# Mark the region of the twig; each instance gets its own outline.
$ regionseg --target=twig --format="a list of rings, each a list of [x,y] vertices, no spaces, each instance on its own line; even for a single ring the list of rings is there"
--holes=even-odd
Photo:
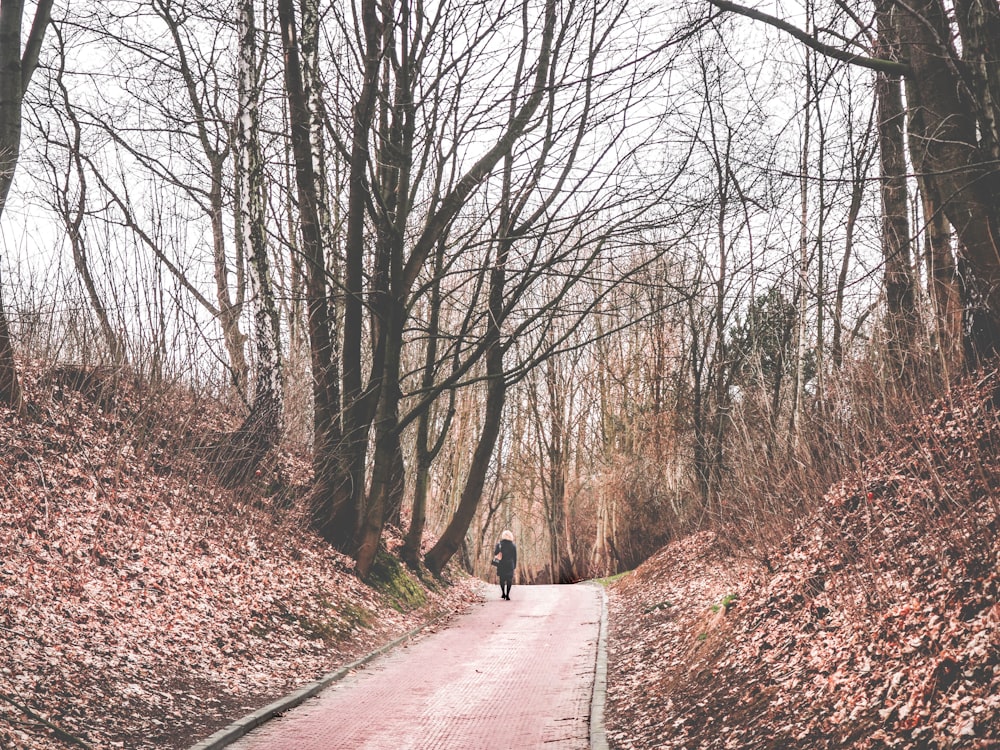
[[[48,502],[49,494],[49,488],[46,481],[43,468],[37,457],[31,456],[38,469],[39,474],[44,492],[44,508],[46,525],[48,524],[49,518]]]
[[[30,640],[37,637],[30,636],[20,631],[13,629],[0,625],[0,629],[8,632],[20,637]]]
[[[62,740],[90,750],[91,746],[79,738],[53,724],[35,713],[27,707],[20,704],[6,694],[0,693],[0,698],[21,711],[31,719],[43,725],[54,733],[56,737]]]

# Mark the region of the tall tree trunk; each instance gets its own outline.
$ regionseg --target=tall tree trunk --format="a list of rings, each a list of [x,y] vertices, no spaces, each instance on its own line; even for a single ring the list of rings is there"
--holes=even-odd
[[[422,437],[425,441],[422,448],[418,443],[410,524],[408,528],[400,554],[401,559],[413,570],[418,570],[420,561],[420,551],[423,539],[423,533],[426,525],[427,502],[430,483],[430,472],[432,461],[426,448],[427,431],[430,418],[430,411],[420,417],[418,424],[418,440]]]
[[[242,280],[237,281],[235,298],[230,294],[229,272],[230,262],[227,256],[225,239],[223,189],[224,160],[221,154],[210,154],[212,185],[209,192],[209,198],[213,243],[214,277],[216,284],[216,297],[224,342],[227,353],[232,384],[241,397],[246,397],[249,377],[249,368],[245,353],[246,336],[242,331],[240,325],[242,311],[243,285]],[[235,264],[238,276],[242,279],[244,261],[241,247]]]
[[[597,502],[595,538],[590,557],[591,574],[603,576],[611,575],[618,572],[620,562],[616,552],[616,501],[613,491],[606,487],[601,486]]]
[[[452,388],[449,393],[449,408],[438,436],[432,446],[430,432],[433,408],[426,408],[418,419],[416,441],[416,474],[414,480],[414,494],[410,523],[401,552],[401,558],[413,569],[418,569],[423,535],[426,523],[426,510],[430,473],[433,462],[442,449],[454,415],[456,392]],[[434,266],[434,274],[429,302],[429,319],[427,335],[427,345],[421,386],[428,391],[434,384],[439,336],[441,297],[441,284],[447,238],[442,237],[438,244]]]
[[[369,154],[369,136],[378,101],[383,29],[375,0],[362,0],[361,20],[364,37],[364,66],[362,86],[353,111],[352,139],[349,161],[347,221],[345,255],[343,338],[340,369],[343,385],[342,425],[338,442],[325,442],[318,457],[327,479],[322,488],[320,530],[325,538],[340,549],[353,553],[363,516],[361,512],[365,497],[367,459],[372,412],[371,408],[372,394],[364,392],[363,345],[365,302],[365,233],[366,205],[369,193],[366,179]]]
[[[712,325],[715,333],[715,341],[712,370],[713,386],[712,390],[711,425],[710,488],[709,493],[710,507],[719,500],[725,461],[725,436],[729,414],[729,370],[726,323],[725,302],[728,281],[728,253],[726,227],[728,196],[723,195],[719,207],[717,232],[718,254],[718,264]]]
[[[509,155],[505,159],[503,182],[502,205],[500,221],[501,235],[498,242],[496,260],[490,272],[487,321],[484,338],[487,345],[486,360],[487,392],[483,423],[466,480],[456,512],[436,543],[425,556],[425,565],[434,575],[439,575],[453,555],[462,547],[481,499],[489,466],[500,431],[506,392],[506,386],[500,325],[503,319],[506,278],[506,266],[513,240],[507,235],[513,219],[511,215],[511,159]]]
[[[263,162],[259,137],[259,108],[260,86],[257,63],[257,42],[253,0],[243,0],[240,12],[240,35],[238,92],[240,107],[237,115],[236,130],[236,242],[249,261],[251,296],[254,307],[254,337],[257,359],[254,396],[249,413],[239,428],[219,447],[219,474],[224,485],[233,487],[245,483],[255,472],[260,463],[278,441],[282,431],[282,364],[278,314],[271,283],[264,210],[265,191]]]
[[[566,397],[562,390],[554,360],[550,358],[545,364],[545,385],[548,398],[549,424],[545,441],[548,467],[548,483],[549,517],[550,563],[554,583],[572,583],[576,578],[569,525],[570,517],[569,500],[567,492],[568,458],[566,427]]]
[[[23,96],[37,66],[38,56],[50,16],[52,0],[38,0],[32,25],[22,54],[21,47],[24,0],[1,0],[0,5],[0,218],[2,218],[20,154],[21,125]],[[0,274],[0,401],[22,415],[26,412],[15,360],[6,308],[3,302],[2,274]]]
[[[906,158],[904,146],[905,116],[902,98],[902,82],[899,76],[881,72],[876,74],[877,125],[880,160],[882,220],[881,240],[884,268],[884,284],[886,296],[886,346],[892,377],[912,381],[915,354],[913,350],[917,339],[917,315],[911,252]],[[880,57],[895,57],[896,42],[888,15],[893,0],[879,0],[877,26]]]
[[[803,108],[804,120],[800,159],[799,193],[800,213],[798,274],[795,297],[798,312],[795,341],[795,362],[791,387],[791,403],[789,421],[789,436],[794,447],[798,445],[802,415],[805,405],[805,371],[808,348],[807,324],[809,261],[808,243],[809,195],[809,157],[811,145],[813,81],[813,56],[806,54],[806,96]]]
[[[698,491],[704,509],[709,508],[711,487],[710,436],[707,393],[708,389],[705,374],[707,354],[703,349],[701,342],[702,330],[695,314],[695,301],[692,296],[688,301],[691,335],[690,352],[691,392],[691,415],[693,431],[693,464]]]
[[[851,261],[853,254],[857,223],[862,206],[870,163],[873,150],[869,147],[870,135],[864,138],[852,161],[851,198],[845,228],[845,240],[844,253],[837,279],[833,320],[833,339],[831,351],[834,367],[839,369],[843,363],[844,347],[843,335],[844,331],[843,320],[844,302]],[[870,126],[866,132],[871,133]]]
[[[357,555],[357,573],[366,578],[374,561],[384,525],[392,519],[398,520],[405,489],[405,468],[400,441],[399,410],[402,396],[400,380],[407,302],[410,293],[402,278],[409,216],[410,174],[413,155],[414,112],[412,86],[416,71],[412,69],[409,2],[402,0],[395,24],[385,24],[382,48],[388,50],[399,47],[392,61],[383,60],[383,97],[392,89],[391,106],[381,106],[379,122],[378,185],[380,195],[377,234],[378,254],[373,282],[371,309],[376,312],[372,326],[376,367],[381,366],[381,373],[374,373],[369,392],[378,394],[379,402],[375,419],[375,447],[371,483]]]
[[[363,579],[367,578],[376,557],[387,512],[395,498],[401,497],[404,485],[404,470],[398,432],[399,402],[401,397],[398,380],[404,312],[401,305],[394,300],[390,300],[381,307],[385,329],[382,335],[386,341],[380,397],[375,422],[376,439],[373,460],[372,485],[364,508],[356,556],[356,573]]]
[[[932,336],[942,374],[946,383],[955,375],[964,370],[964,350],[962,344],[962,321],[963,317],[960,280],[952,243],[950,225],[941,208],[941,202],[928,180],[918,176],[918,180],[924,223],[925,250],[934,322]]]
[[[304,89],[293,0],[278,0],[278,10],[284,53],[284,77],[288,102],[303,255],[306,261],[307,308],[313,388],[314,440],[314,485],[315,523],[322,536],[333,545],[345,551],[353,537],[355,518],[350,500],[352,489],[347,455],[341,450],[347,425],[340,422],[338,372],[333,356],[332,315],[327,294],[325,253],[322,240],[317,192],[310,135],[312,119]],[[361,177],[352,180],[352,195],[363,187],[363,158]],[[364,14],[374,13],[374,0],[365,0]],[[363,222],[363,197],[354,200],[359,206]],[[360,359],[360,320],[356,332]],[[358,227],[355,231],[359,243],[361,235]],[[353,303],[348,293],[348,307]],[[359,148],[366,148],[367,140]]]
[[[426,567],[435,575],[439,575],[447,563],[462,546],[479,504],[493,453],[500,430],[506,391],[502,358],[502,350],[499,340],[495,339],[491,344],[487,359],[488,381],[486,403],[482,427],[457,509],[450,522],[435,544],[424,557]]]
[[[941,0],[918,0],[905,8],[894,7],[892,17],[898,40],[907,56],[911,73],[905,78],[909,118],[910,151],[916,172],[925,176],[942,200],[942,208],[954,228],[973,275],[970,286],[975,298],[966,300],[972,318],[967,342],[971,365],[1000,352],[1000,190],[988,153],[984,153],[977,140],[978,123],[974,104],[964,81],[958,76],[956,62],[960,59],[951,43],[946,10]],[[995,114],[998,105],[987,101],[984,107]]]

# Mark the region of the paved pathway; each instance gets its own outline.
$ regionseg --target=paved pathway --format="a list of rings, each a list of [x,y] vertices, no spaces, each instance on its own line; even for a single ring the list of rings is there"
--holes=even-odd
[[[498,586],[490,587],[486,604],[477,606],[444,629],[395,650],[229,746],[234,750],[524,750],[535,748],[581,750],[589,747],[589,719],[601,609],[601,591],[593,585],[567,586],[514,586],[511,601],[500,600]]]

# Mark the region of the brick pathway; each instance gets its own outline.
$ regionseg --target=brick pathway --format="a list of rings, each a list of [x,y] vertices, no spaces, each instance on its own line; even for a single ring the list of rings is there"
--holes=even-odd
[[[601,592],[592,585],[568,586],[514,586],[511,602],[500,600],[498,586],[489,588],[488,601],[453,622],[450,626],[388,654],[229,746],[235,750],[524,750],[543,748],[582,750],[589,747],[589,718],[601,608]]]

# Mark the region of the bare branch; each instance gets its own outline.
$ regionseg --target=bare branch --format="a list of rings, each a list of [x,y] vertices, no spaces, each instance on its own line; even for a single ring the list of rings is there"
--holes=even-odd
[[[724,0],[709,0],[710,3],[721,10],[736,13],[752,19],[760,21],[786,32],[812,49],[828,57],[861,67],[892,75],[909,75],[911,71],[908,65],[890,60],[861,56],[821,42],[809,33],[781,19],[751,8]]]
[[[49,22],[53,0],[41,0],[37,5],[31,29],[27,39],[21,62],[21,82],[22,92],[26,91],[32,75],[37,66],[38,58],[46,28]]]

